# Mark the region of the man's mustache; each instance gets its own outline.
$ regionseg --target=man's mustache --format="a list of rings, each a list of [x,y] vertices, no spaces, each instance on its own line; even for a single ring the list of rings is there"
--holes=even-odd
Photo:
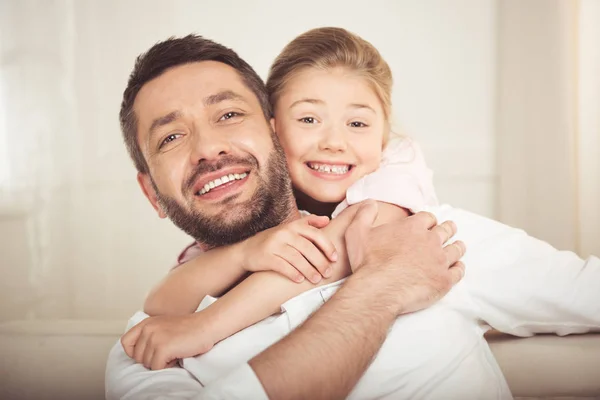
[[[218,160],[212,162],[206,161],[201,161],[190,175],[185,181],[182,192],[186,193],[192,190],[194,184],[200,175],[213,172],[231,166],[247,166],[251,168],[258,168],[258,162],[255,157],[251,156],[242,158],[230,155],[220,156]]]

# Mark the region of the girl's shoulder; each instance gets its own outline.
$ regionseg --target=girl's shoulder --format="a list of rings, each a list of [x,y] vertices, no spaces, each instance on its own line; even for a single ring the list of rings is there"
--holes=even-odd
[[[415,162],[424,159],[420,147],[416,141],[407,137],[395,137],[390,140],[383,152],[382,157],[382,165],[397,164],[406,164]]]

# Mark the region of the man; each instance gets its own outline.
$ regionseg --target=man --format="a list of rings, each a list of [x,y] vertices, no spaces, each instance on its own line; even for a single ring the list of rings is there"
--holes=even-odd
[[[362,206],[345,232],[349,260],[354,272],[341,287],[318,288],[285,304],[285,313],[241,331],[201,357],[182,360],[181,367],[151,372],[128,357],[119,342],[112,350],[107,367],[107,398],[294,398],[378,398],[511,398],[510,391],[482,335],[490,327],[523,337],[538,333],[581,333],[600,328],[600,262],[595,256],[585,261],[568,252],[560,252],[518,230],[448,206],[433,210],[439,219],[453,219],[461,228],[461,238],[467,243],[469,274],[447,294],[463,275],[463,264],[456,264],[464,249],[461,245],[441,246],[454,233],[452,223],[435,226],[430,213],[418,214],[397,223],[370,229],[378,211],[372,203]],[[268,122],[271,114],[260,80],[249,66],[228,49],[196,36],[160,42],[138,60],[123,99],[122,120],[126,141],[138,169],[141,188],[162,217],[167,216],[196,239],[213,247],[242,240],[260,231],[297,218],[281,153]],[[251,178],[207,202],[194,196],[197,178],[229,168],[241,168]],[[294,331],[273,346],[266,348],[287,334],[286,325]],[[132,324],[144,319],[137,315]],[[153,329],[150,321],[143,328]],[[370,365],[382,343],[383,347]]]
[[[139,59],[124,96],[121,118],[127,146],[139,172],[138,180],[144,192],[161,216],[169,216],[175,224],[201,242],[214,247],[237,242],[263,230],[298,217],[283,153],[270,126],[271,111],[263,83],[255,72],[232,51],[208,40],[191,36],[180,40],[168,41],[155,47]],[[371,232],[370,227],[378,212],[373,204],[367,204],[357,214],[346,233],[347,240],[353,244],[350,259],[355,273],[335,296],[299,329],[249,362],[221,379],[204,387],[181,367],[151,372],[127,357],[119,342],[112,351],[107,368],[107,398],[138,398],[168,396],[175,398],[265,398],[265,392],[272,398],[295,396],[310,398],[342,398],[351,390],[383,342],[388,329],[399,314],[428,306],[441,297],[463,276],[464,266],[457,262],[464,250],[458,245],[441,248],[453,233],[453,224],[434,227],[436,218],[425,212],[392,226],[382,226]],[[208,202],[199,201],[191,189],[199,175],[234,166],[247,169],[251,177],[244,186],[223,200]],[[215,113],[226,109],[244,109],[245,117],[242,123],[230,124]],[[180,142],[167,151],[161,151],[162,145],[176,139]],[[401,253],[395,254],[401,236],[406,236]],[[329,380],[330,371],[338,371],[342,379]],[[338,326],[348,326],[347,332],[339,331]]]

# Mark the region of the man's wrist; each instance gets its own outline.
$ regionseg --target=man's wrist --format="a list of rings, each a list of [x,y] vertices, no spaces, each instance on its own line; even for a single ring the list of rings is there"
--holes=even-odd
[[[346,293],[351,296],[360,298],[375,312],[385,319],[394,320],[403,313],[404,305],[400,295],[390,287],[389,280],[385,275],[367,268],[360,268],[354,274],[349,277],[344,285]]]

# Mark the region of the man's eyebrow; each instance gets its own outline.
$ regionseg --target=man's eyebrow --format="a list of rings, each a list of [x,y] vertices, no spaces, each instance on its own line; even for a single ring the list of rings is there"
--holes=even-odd
[[[178,111],[174,111],[166,115],[155,119],[152,123],[149,130],[149,141],[152,137],[160,127],[167,125],[173,122],[181,117],[181,113]]]
[[[230,90],[227,90],[208,96],[204,99],[204,105],[209,106],[217,104],[223,101],[232,100],[242,101],[246,101],[244,97],[239,94],[234,92]]]
[[[322,100],[309,98],[303,98],[292,103],[289,108],[292,108],[302,103],[317,104],[324,104],[324,102]]]

